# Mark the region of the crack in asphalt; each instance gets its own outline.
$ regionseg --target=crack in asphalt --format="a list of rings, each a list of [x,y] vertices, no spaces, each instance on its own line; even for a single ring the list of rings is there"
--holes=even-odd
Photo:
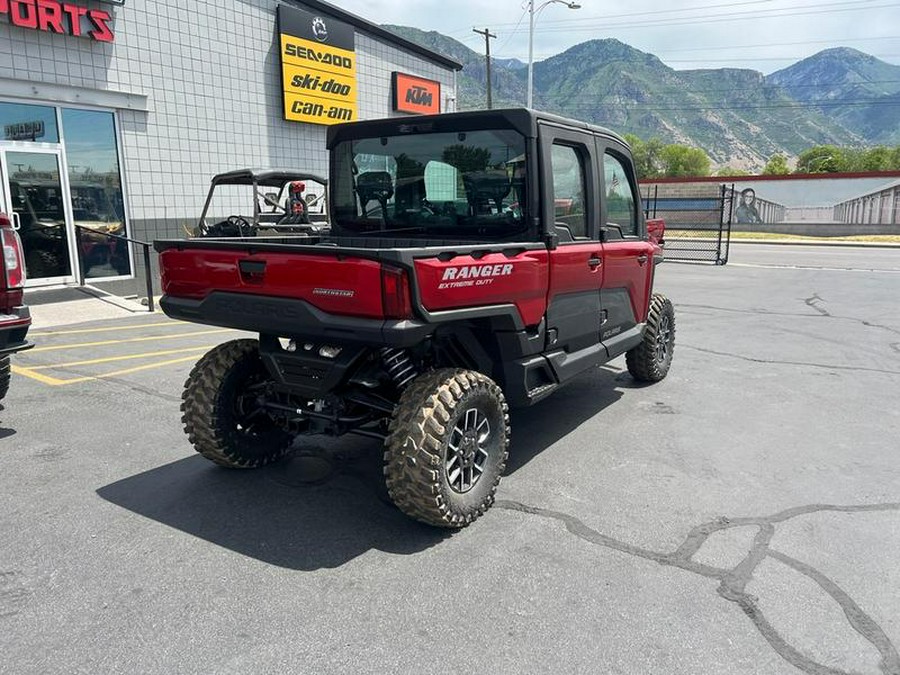
[[[713,355],[733,358],[754,363],[776,365],[788,365],[835,370],[839,370],[855,372],[870,372],[891,375],[900,375],[900,371],[863,367],[791,361],[784,360],[755,358],[740,354],[725,352],[683,344],[679,344],[679,348],[692,350]]]
[[[804,303],[809,307],[823,316],[829,317],[833,316],[827,310],[817,304],[826,302],[816,292],[810,297],[803,299]]]
[[[713,310],[719,312],[771,316],[778,316],[800,318],[817,318],[821,317],[838,320],[850,321],[869,328],[876,328],[900,335],[900,329],[885,325],[872,322],[854,317],[834,315],[821,308],[808,305],[818,312],[814,314],[798,312],[779,312],[762,309],[742,309],[695,304],[683,304],[679,303],[676,308],[680,310],[684,308]],[[816,294],[812,297],[805,300],[816,299]]]
[[[900,675],[900,653],[880,625],[869,615],[835,582],[813,567],[771,548],[776,525],[799,516],[825,512],[851,513],[900,511],[900,502],[866,505],[839,505],[815,504],[791,508],[769,516],[729,518],[723,517],[694,527],[674,552],[660,552],[627,543],[596,531],[574,515],[528,505],[513,500],[497,500],[494,507],[561,522],[571,534],[590,543],[719,581],[718,594],[723,598],[738,605],[774,650],[789,663],[811,675],[852,675],[846,671],[830,667],[814,660],[789,643],[768,621],[758,603],[758,599],[745,590],[759,564],[769,558],[787,566],[812,580],[840,606],[850,626],[877,650],[881,657],[880,668],[885,675]],[[725,529],[752,526],[759,528],[750,551],[735,567],[729,569],[696,562],[693,557],[712,534]]]

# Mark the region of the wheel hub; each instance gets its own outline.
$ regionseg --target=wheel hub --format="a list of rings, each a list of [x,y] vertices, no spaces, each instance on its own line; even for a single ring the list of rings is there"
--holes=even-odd
[[[485,469],[485,462],[490,458],[487,444],[491,434],[490,424],[486,416],[478,409],[472,407],[463,413],[451,432],[446,454],[445,467],[450,488],[457,492],[462,493],[470,491],[481,477]]]
[[[668,316],[663,316],[660,323],[656,338],[656,354],[657,362],[664,363],[668,357],[671,338],[671,326]]]

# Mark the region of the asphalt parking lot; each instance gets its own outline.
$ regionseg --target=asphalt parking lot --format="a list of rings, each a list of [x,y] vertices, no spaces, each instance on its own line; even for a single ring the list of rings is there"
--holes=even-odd
[[[145,316],[35,331],[36,350],[15,356],[16,374],[0,420],[0,672],[401,673],[900,673],[900,312],[900,250],[735,246],[728,267],[664,265],[656,283],[677,305],[676,359],[669,377],[657,386],[636,387],[620,359],[582,378],[534,408],[513,413],[511,460],[494,508],[473,526],[452,535],[412,523],[378,497],[378,443],[354,438],[308,443],[301,454],[258,472],[223,471],[194,454],[180,426],[180,391],[191,365],[208,347],[241,334]]]

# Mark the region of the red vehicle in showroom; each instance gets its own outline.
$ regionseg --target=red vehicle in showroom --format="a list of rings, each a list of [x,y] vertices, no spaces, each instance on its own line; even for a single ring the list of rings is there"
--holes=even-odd
[[[620,137],[605,129],[519,108],[368,121],[330,128],[330,233],[301,237],[158,241],[166,314],[182,320],[257,332],[259,337],[220,344],[198,362],[186,382],[182,406],[184,427],[197,452],[223,467],[254,468],[281,458],[303,434],[359,434],[384,441],[384,477],[390,497],[404,513],[434,526],[465,527],[491,505],[506,462],[510,435],[508,407],[533,405],[580,374],[623,354],[633,377],[653,383],[667,376],[674,348],[674,310],[669,300],[652,292],[656,264],[662,260],[662,223],[643,218],[630,150]]]
[[[23,250],[21,241],[9,218],[0,212],[0,246],[2,246],[2,258],[0,258],[0,402],[5,397],[9,389],[11,373],[10,355],[32,347],[25,339],[31,323],[30,313],[23,300],[23,290],[25,279],[25,270]]]

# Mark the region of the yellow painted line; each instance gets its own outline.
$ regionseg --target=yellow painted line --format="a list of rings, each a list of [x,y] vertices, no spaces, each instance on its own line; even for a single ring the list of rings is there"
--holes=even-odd
[[[75,343],[43,347],[39,347],[29,350],[29,354],[79,348],[103,346],[130,343],[168,340],[187,337],[227,333],[236,331],[232,329],[217,329],[215,330],[197,331],[184,333],[160,335],[148,336],[116,340],[110,340],[81,343]]]
[[[196,356],[190,356],[182,358],[153,363],[94,376],[87,376],[63,380],[45,375],[41,373],[37,373],[27,368],[23,368],[16,366],[12,366],[12,371],[17,374],[30,378],[51,386],[63,386],[125,375],[137,372],[163,367],[169,365],[195,361]]]
[[[193,352],[204,351],[214,348],[214,344],[201,346],[182,349],[158,351],[101,358],[96,359],[38,366],[31,366],[27,369],[32,371],[50,370],[120,361],[172,355]]]
[[[60,386],[66,384],[64,380],[44,375],[40,373],[34,372],[30,369],[14,365],[11,366],[11,371],[15,374],[23,376],[51,386]]]
[[[124,326],[118,326],[103,328],[81,329],[54,331],[30,332],[28,337],[48,337],[62,335],[84,334],[108,332],[132,330],[143,328],[159,326],[178,326],[188,322],[172,320],[172,321],[139,324]]]

